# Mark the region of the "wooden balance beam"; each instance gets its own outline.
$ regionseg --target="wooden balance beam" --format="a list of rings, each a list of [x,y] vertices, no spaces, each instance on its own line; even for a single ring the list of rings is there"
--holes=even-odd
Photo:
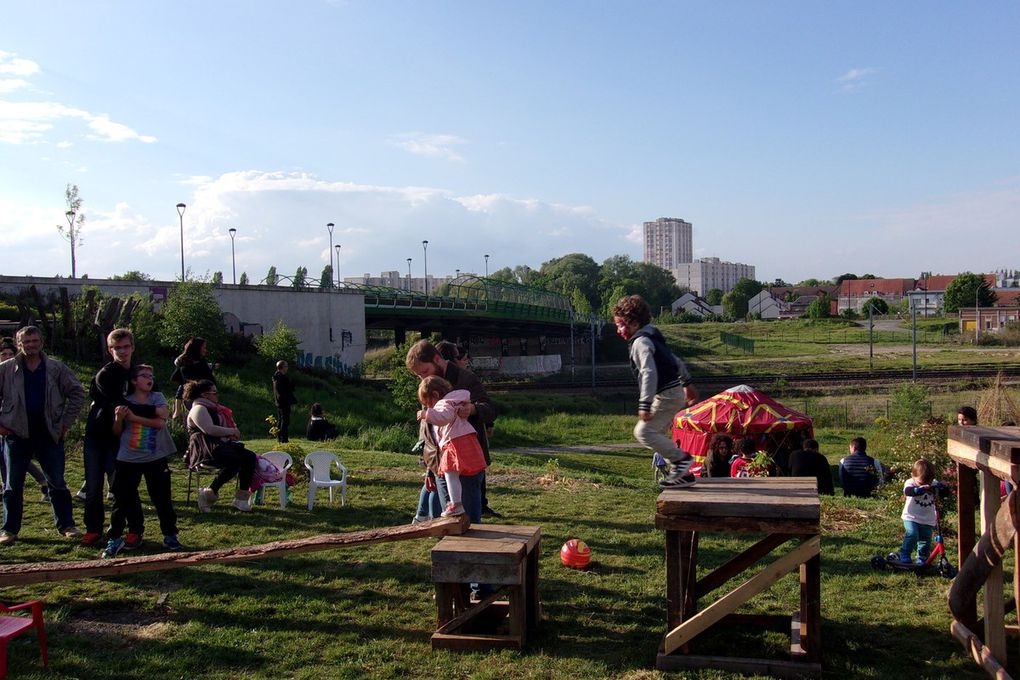
[[[182,552],[171,552],[135,557],[66,562],[29,563],[0,566],[0,584],[7,586],[88,578],[200,566],[207,564],[237,562],[378,543],[463,534],[471,524],[466,514],[456,517],[438,519],[414,525],[406,525],[339,534],[326,534],[300,539],[272,542],[266,544],[214,550]]]

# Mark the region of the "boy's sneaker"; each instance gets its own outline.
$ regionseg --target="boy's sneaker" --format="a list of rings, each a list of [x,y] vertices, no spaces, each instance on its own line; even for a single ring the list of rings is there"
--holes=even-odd
[[[83,536],[83,532],[75,525],[71,525],[60,530],[60,533],[66,538],[80,538]]]
[[[141,546],[143,539],[141,534],[139,534],[128,532],[124,538],[123,547],[126,550],[131,550],[136,549]]]
[[[178,550],[182,550],[183,546],[175,535],[165,535],[163,540],[163,544],[166,549],[175,551]]]
[[[124,549],[125,545],[124,539],[118,538],[109,540],[105,549],[102,554],[102,559],[111,559],[115,557]]]
[[[697,481],[693,474],[689,473],[693,458],[688,458],[677,463],[671,464],[668,473],[660,480],[659,485],[664,488],[682,488],[694,485]]]
[[[44,502],[51,502],[50,495],[48,484],[40,487],[41,495],[41,500]]]
[[[79,544],[85,547],[90,547],[98,545],[102,539],[101,533],[89,532],[83,535]]]
[[[74,498],[83,502],[87,501],[86,500],[86,495],[82,489],[80,489],[74,494]]]
[[[17,538],[17,534],[12,533],[5,531],[0,531],[0,545],[12,545],[16,542]]]

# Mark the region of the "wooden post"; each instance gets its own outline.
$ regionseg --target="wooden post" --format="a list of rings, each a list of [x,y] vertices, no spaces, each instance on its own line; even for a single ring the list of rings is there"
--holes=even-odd
[[[976,470],[966,465],[958,464],[958,486],[957,491],[958,513],[958,560],[957,564],[961,567],[972,552],[976,543],[975,526],[975,505],[974,492],[976,484]],[[961,622],[967,627],[973,630],[978,619],[976,597],[967,603],[961,617]]]
[[[801,645],[809,661],[821,661],[821,601],[820,578],[820,555],[815,555],[800,566],[800,586],[801,594],[800,619],[800,635]]]
[[[984,643],[999,662],[1004,665],[1008,662],[1005,636],[1003,602],[1003,572],[1002,563],[1000,562],[993,566],[984,587]],[[980,472],[981,482],[981,521],[983,528],[994,525],[1000,505],[1000,488],[999,479],[989,471],[984,470]]]

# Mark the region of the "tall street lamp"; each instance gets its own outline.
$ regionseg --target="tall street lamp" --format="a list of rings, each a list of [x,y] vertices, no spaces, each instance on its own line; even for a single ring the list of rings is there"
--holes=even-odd
[[[186,209],[186,204],[182,203],[177,203],[176,208],[179,214],[180,222],[180,233],[181,255],[181,281],[184,282],[185,278],[184,238],[183,229],[183,215]]]
[[[236,271],[235,248],[235,237],[237,230],[236,228],[229,228],[228,230],[231,240],[232,271],[233,284],[236,285]]]
[[[332,238],[334,228],[335,224],[331,222],[326,224],[329,234],[329,239],[330,243],[328,251],[328,255],[331,260],[331,266],[332,264],[333,245]]]
[[[76,218],[76,214],[74,210],[69,210],[65,213],[69,226],[69,237],[71,249],[71,258],[72,272],[71,279],[76,278],[76,268],[75,245],[76,236],[74,227]]]
[[[426,295],[428,295],[429,289],[427,275],[427,250],[428,240],[422,240],[423,247],[424,261],[424,291]]]
[[[489,254],[485,254],[484,256],[485,264],[485,275],[487,279],[488,277],[488,266]]]
[[[408,271],[407,280],[407,289],[409,293],[411,290],[411,268],[412,258],[407,258]]]
[[[335,247],[336,254],[337,270],[337,285],[339,289],[342,281],[341,258],[341,244],[337,244]]]

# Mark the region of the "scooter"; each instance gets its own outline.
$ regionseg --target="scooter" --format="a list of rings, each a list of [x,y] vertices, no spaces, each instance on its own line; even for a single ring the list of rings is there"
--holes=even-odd
[[[938,503],[938,494],[936,494],[936,532],[932,540],[934,544],[928,559],[921,564],[915,561],[907,562],[900,561],[899,552],[892,552],[884,556],[876,555],[871,558],[871,566],[877,570],[891,569],[902,571],[908,571],[920,574],[933,567],[938,575],[951,579],[957,575],[958,569],[950,563],[946,551],[941,528],[941,513]]]

